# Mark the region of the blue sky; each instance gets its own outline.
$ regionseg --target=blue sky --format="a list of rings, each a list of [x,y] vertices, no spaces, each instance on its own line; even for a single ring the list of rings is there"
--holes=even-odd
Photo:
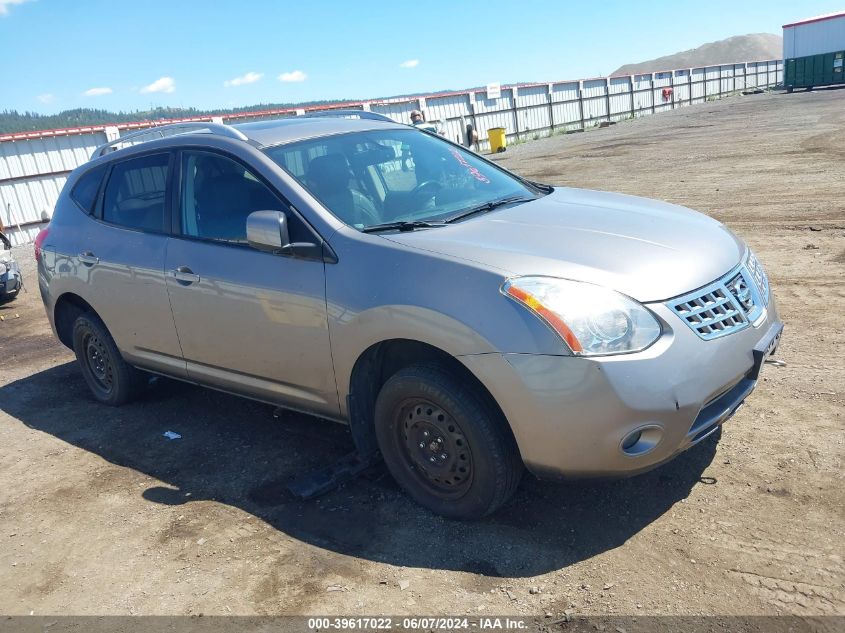
[[[489,82],[544,81],[605,75],[622,65],[680,51],[729,36],[757,32],[781,33],[782,23],[845,9],[845,0],[770,0],[690,2],[659,0],[636,2],[499,1],[495,0],[467,2],[431,0],[421,3],[389,1],[183,0],[0,0],[0,108],[48,113],[75,107],[95,107],[121,111],[155,106],[192,106],[208,109],[272,102],[293,102],[316,99],[363,98],[483,85]]]

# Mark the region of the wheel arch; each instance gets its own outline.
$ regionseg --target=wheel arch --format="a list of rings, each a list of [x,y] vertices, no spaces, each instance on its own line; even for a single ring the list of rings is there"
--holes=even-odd
[[[513,432],[502,409],[484,383],[457,357],[432,344],[405,338],[394,338],[380,341],[371,345],[359,355],[353,366],[349,380],[349,389],[346,397],[347,415],[354,441],[359,452],[368,453],[377,450],[374,422],[375,401],[381,388],[390,377],[403,368],[420,363],[439,364],[459,380],[467,381],[494,413],[500,416],[512,437]]]
[[[78,295],[72,292],[65,292],[56,301],[53,310],[53,320],[57,336],[62,344],[73,350],[73,324],[77,317],[84,313],[91,313],[99,317],[95,309],[86,301]]]

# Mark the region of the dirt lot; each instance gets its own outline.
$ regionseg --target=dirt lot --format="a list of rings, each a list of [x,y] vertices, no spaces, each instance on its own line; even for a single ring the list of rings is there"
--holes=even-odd
[[[659,470],[629,480],[551,484],[525,479],[514,501],[494,517],[476,524],[455,523],[430,515],[407,500],[386,475],[372,475],[313,502],[295,502],[283,489],[288,476],[343,454],[350,443],[343,427],[298,415],[273,416],[271,408],[207,390],[160,382],[142,402],[114,410],[93,403],[68,351],[53,340],[40,303],[30,250],[20,249],[30,289],[0,313],[0,519],[0,614],[519,614],[558,617],[567,608],[579,614],[845,614],[843,443],[845,418],[845,89],[810,93],[738,97],[584,133],[560,136],[513,147],[497,159],[524,175],[552,183],[612,190],[664,199],[704,211],[728,224],[752,245],[768,269],[787,329],[780,353],[786,368],[767,366],[758,389],[715,441],[705,442]],[[176,441],[162,436],[168,429],[183,435]]]

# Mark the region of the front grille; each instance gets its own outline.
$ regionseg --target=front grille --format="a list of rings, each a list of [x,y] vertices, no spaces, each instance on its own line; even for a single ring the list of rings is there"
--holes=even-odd
[[[667,304],[701,339],[708,340],[728,335],[741,330],[753,323],[763,314],[764,308],[760,287],[749,268],[742,266],[704,288],[672,300]],[[758,262],[757,269],[765,276]]]
[[[754,304],[749,286],[742,274],[738,273],[735,277],[731,278],[725,285],[733,297],[740,305],[746,314],[753,308]]]

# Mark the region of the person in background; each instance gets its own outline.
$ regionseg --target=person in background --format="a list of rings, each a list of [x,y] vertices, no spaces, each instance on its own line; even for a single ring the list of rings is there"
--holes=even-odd
[[[0,242],[2,243],[5,250],[11,250],[12,246],[11,242],[5,234],[4,232],[5,228],[1,220],[0,223]]]
[[[442,133],[435,124],[426,122],[424,116],[420,110],[413,110],[410,115],[412,125],[424,131],[434,134],[442,135]]]

